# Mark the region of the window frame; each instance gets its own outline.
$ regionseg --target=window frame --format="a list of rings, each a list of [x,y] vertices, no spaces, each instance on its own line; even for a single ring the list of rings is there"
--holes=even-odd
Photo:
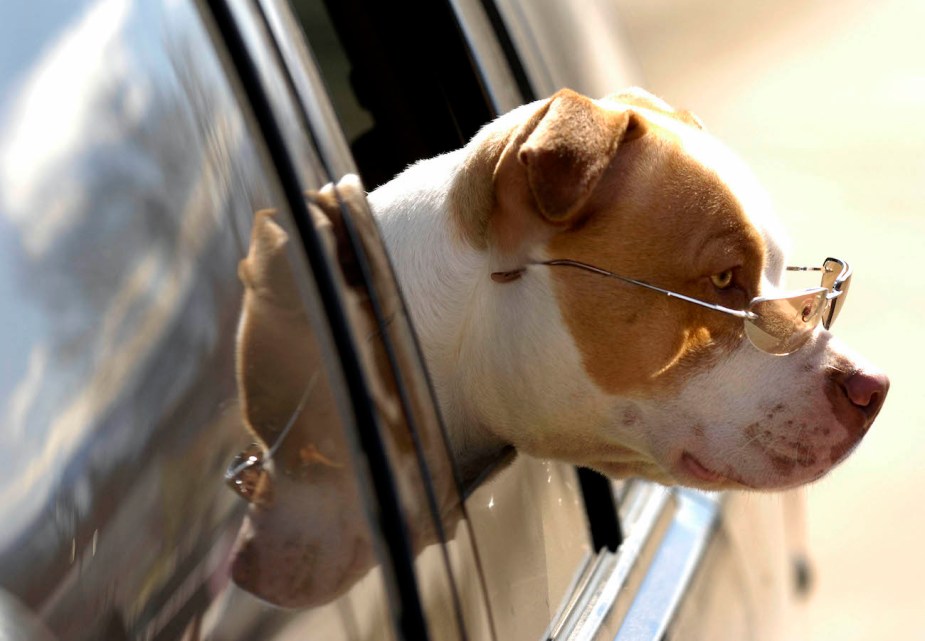
[[[395,17],[380,28],[384,31],[390,28],[398,33],[390,33],[395,38],[403,37],[411,22],[401,20],[402,10],[422,12],[435,17],[432,24],[442,24],[445,30],[442,34],[436,26],[429,29],[431,35],[427,42],[438,42],[444,52],[450,47],[467,52],[465,56],[449,56],[451,70],[444,75],[455,80],[451,85],[458,94],[468,87],[469,99],[452,101],[454,117],[458,124],[458,146],[462,145],[488,120],[516,105],[503,103],[512,101],[512,94],[519,94],[519,104],[535,100],[532,88],[501,18],[491,0],[483,0],[477,8],[469,2],[468,19],[480,23],[473,26],[459,14],[466,2],[437,2],[408,0],[389,13]],[[330,103],[319,104],[317,87],[323,86],[309,51],[302,49],[283,33],[285,20],[274,14],[273,2],[259,0],[273,26],[278,49],[294,89],[304,107],[307,129],[320,141],[332,131],[341,131]],[[616,551],[624,539],[611,481],[590,469],[576,468],[589,527],[588,535],[594,550]],[[335,178],[338,171],[349,171],[354,166],[346,141],[319,145],[319,152]],[[480,55],[473,47],[493,48],[496,44],[504,54],[503,62],[489,55]],[[472,89],[477,86],[481,97],[478,107],[473,107]],[[498,84],[509,82],[517,89],[499,90]],[[365,0],[352,0],[361,6],[380,6]],[[474,488],[462,487],[462,496],[467,496]],[[449,149],[433,148],[432,156]],[[452,19],[451,27],[444,21]],[[481,37],[475,37],[480,28]]]
[[[206,0],[205,6],[222,40],[245,100],[249,106],[290,210],[324,310],[329,322],[330,335],[338,356],[350,406],[355,419],[360,447],[365,457],[377,506],[377,524],[387,550],[383,575],[391,598],[393,622],[401,637],[407,639],[428,639],[428,633],[413,566],[413,556],[399,501],[398,492],[378,430],[362,427],[375,425],[377,420],[358,352],[348,328],[349,322],[341,302],[337,283],[324,258],[324,250],[312,223],[303,192],[303,185],[278,122],[272,101],[265,88],[262,77],[234,9],[224,0]],[[337,165],[327,165],[328,172]]]

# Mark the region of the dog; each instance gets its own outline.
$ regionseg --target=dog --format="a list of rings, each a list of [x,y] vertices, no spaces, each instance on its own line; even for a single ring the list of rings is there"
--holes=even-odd
[[[757,350],[743,328],[743,319],[575,266],[575,262],[734,310],[745,310],[754,299],[778,294],[785,266],[784,243],[766,195],[742,163],[705,130],[697,118],[635,88],[597,101],[565,89],[546,100],[520,107],[489,124],[463,149],[416,164],[369,195],[410,308],[455,453],[464,467],[473,467],[506,443],[535,457],[563,460],[619,478],[631,476],[707,489],[775,490],[794,487],[820,478],[853,450],[872,423],[888,393],[889,379],[822,328],[808,327],[803,346],[786,357]]]
[[[461,479],[470,484],[507,450],[587,466],[615,478],[635,477],[708,489],[779,490],[818,480],[851,452],[869,428],[887,396],[889,378],[848,350],[827,328],[845,301],[851,271],[843,261],[828,260],[818,266],[825,286],[783,295],[784,242],[766,195],[740,161],[705,131],[699,119],[635,88],[597,101],[568,90],[518,108],[488,124],[462,149],[415,164],[367,196],[419,338]],[[249,254],[238,269],[246,291],[238,338],[238,380],[245,424],[267,452],[266,474],[256,475],[247,491],[253,504],[232,569],[236,583],[270,602],[291,607],[324,604],[349,588],[375,563],[362,509],[360,491],[348,469],[350,449],[339,429],[328,428],[337,415],[323,360],[293,275],[289,236],[270,211],[255,217]],[[312,197],[313,221],[331,256],[338,256],[348,315],[372,338],[378,334],[338,227],[343,204],[329,187]],[[449,528],[460,518],[452,478],[445,473],[435,477],[439,508]],[[383,366],[372,391],[385,427],[400,435],[400,413],[375,386],[390,384]],[[435,540],[426,515],[404,505],[415,551]],[[382,366],[382,347],[373,339],[360,351],[368,369]]]

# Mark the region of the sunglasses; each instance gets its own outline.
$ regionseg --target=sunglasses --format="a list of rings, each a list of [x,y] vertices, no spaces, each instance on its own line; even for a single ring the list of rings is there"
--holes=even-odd
[[[253,443],[236,455],[226,470],[224,477],[226,485],[250,503],[259,503],[269,501],[270,494],[266,491],[262,497],[257,494],[259,487],[268,477],[268,471],[264,468],[265,462],[273,459],[304,409],[307,401],[320,375],[320,370],[316,370],[307,383],[298,404],[283,427],[272,446],[266,451],[259,443]],[[315,451],[309,450],[308,455],[310,459],[320,460],[329,464],[332,463]],[[282,473],[289,474],[284,467]]]
[[[827,258],[820,267],[787,267],[787,271],[821,271],[821,286],[772,296],[754,298],[744,310],[735,310],[670,291],[645,282],[621,276],[595,266],[569,259],[558,259],[536,263],[537,265],[573,267],[646,288],[675,298],[742,319],[746,335],[752,344],[760,350],[773,355],[786,355],[794,352],[804,345],[819,323],[828,330],[837,317],[844,303],[850,284],[852,271],[848,263],[836,258]],[[498,281],[506,280],[511,273],[499,273]]]

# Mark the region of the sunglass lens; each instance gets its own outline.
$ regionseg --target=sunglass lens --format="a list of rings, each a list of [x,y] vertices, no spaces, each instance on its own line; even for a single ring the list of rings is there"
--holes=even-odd
[[[829,308],[824,319],[824,326],[828,329],[834,322],[843,306],[849,290],[851,279],[851,272],[844,263],[831,259],[827,259],[823,266],[822,286],[831,291],[831,292],[840,291],[840,295],[831,299]],[[840,276],[844,280],[838,281]],[[847,271],[847,275],[842,273]]]
[[[243,498],[251,502],[255,500],[258,488],[265,473],[263,467],[263,459],[264,455],[263,448],[256,444],[252,444],[233,459],[225,474],[225,481],[227,485]]]
[[[757,317],[745,321],[746,334],[754,345],[765,352],[781,355],[792,353],[804,344],[818,323],[826,301],[826,292],[822,290],[784,298],[763,299],[753,303],[749,309]]]

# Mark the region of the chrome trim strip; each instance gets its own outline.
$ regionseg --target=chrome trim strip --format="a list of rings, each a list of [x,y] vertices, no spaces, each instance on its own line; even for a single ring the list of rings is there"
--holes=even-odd
[[[551,641],[589,641],[614,635],[614,641],[660,641],[673,617],[719,521],[721,495],[680,488],[670,489],[646,483],[634,488],[623,509],[627,536],[617,553],[602,551],[580,575],[575,587],[581,593],[571,595],[545,637]]]
[[[631,573],[638,567],[643,571],[642,563],[654,547],[659,545],[665,521],[672,519],[675,513],[675,505],[672,492],[661,486],[644,484],[628,509],[632,516],[626,522],[626,537],[617,552],[602,551],[593,562],[589,577],[580,588],[582,593],[570,596],[569,605],[564,608],[560,619],[549,628],[554,632],[548,638],[556,641],[592,639],[608,616],[621,614],[613,608],[618,603],[620,590],[628,586]]]
[[[672,506],[672,493],[661,486],[652,485],[650,494],[644,500],[635,523],[631,526],[627,525],[628,535],[616,554],[612,572],[589,599],[589,606],[568,636],[568,641],[591,641],[613,609],[620,590],[626,586],[630,573],[644,557],[644,551],[647,546],[658,544],[654,540],[658,524]]]
[[[552,617],[552,622],[542,638],[553,639],[559,636],[566,621],[576,607],[580,596],[585,592],[596,567],[602,556],[593,556],[589,551],[583,558],[581,563],[565,593],[567,598]]]
[[[717,495],[679,488],[675,493],[679,503],[677,514],[659,549],[614,641],[661,640],[700,561],[719,519],[719,500]]]

